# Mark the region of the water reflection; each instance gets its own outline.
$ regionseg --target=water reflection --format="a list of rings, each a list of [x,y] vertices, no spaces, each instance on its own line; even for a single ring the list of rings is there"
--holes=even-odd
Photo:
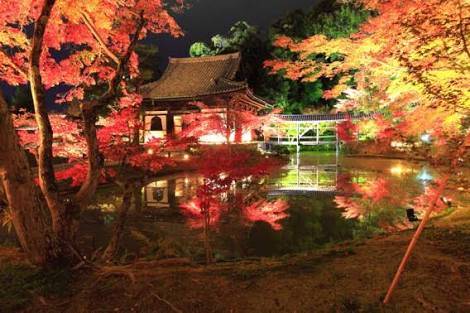
[[[220,163],[217,171],[185,173],[157,179],[135,192],[133,203],[141,202],[141,208],[129,216],[129,232],[122,242],[125,249],[140,254],[152,251],[159,255],[187,256],[202,260],[241,258],[249,256],[265,256],[299,252],[317,248],[326,244],[348,240],[381,232],[413,227],[413,223],[408,220],[406,210],[413,205],[413,199],[424,192],[426,186],[430,186],[437,173],[421,165],[403,161],[378,159],[340,158],[337,163],[335,155],[310,155],[306,154],[267,176],[260,169],[259,164],[238,161],[227,167]],[[109,233],[110,225],[91,225],[83,225],[84,233],[93,231],[93,236],[102,237]],[[101,204],[115,201],[112,196],[108,201],[104,195],[100,200]]]
[[[198,185],[197,177],[191,176],[186,176],[182,177],[169,177],[152,182],[144,187],[143,190],[145,207],[150,208],[160,209],[176,207],[180,203],[188,200],[195,195],[195,191]]]
[[[270,195],[291,195],[307,193],[319,194],[323,193],[328,194],[333,194],[337,192],[338,177],[339,169],[338,164],[332,164],[302,165],[298,162],[297,164],[287,166],[279,178],[269,180]]]

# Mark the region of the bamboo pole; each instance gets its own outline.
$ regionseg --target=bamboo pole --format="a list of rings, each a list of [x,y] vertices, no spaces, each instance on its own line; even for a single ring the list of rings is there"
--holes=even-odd
[[[386,304],[389,302],[393,292],[397,285],[401,275],[402,274],[411,255],[413,250],[416,245],[419,238],[424,229],[425,226],[429,220],[431,215],[435,208],[440,196],[444,190],[448,178],[446,178],[440,183],[438,191],[432,199],[430,205],[417,229],[410,242],[403,258],[400,264],[384,299],[382,304]]]

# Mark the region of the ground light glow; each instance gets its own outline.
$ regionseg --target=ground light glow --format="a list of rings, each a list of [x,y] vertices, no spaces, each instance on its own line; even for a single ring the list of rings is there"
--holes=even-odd
[[[395,176],[401,176],[405,174],[413,172],[413,169],[409,167],[404,166],[400,164],[395,166],[394,166],[390,168],[390,173]]]
[[[427,182],[432,181],[434,178],[428,171],[426,168],[423,168],[417,176],[416,178],[424,183]]]
[[[427,143],[431,143],[432,139],[431,135],[427,133],[423,134],[422,134],[420,138],[422,142]]]
[[[227,142],[225,135],[218,133],[216,134],[209,134],[203,135],[199,137],[199,142],[205,144],[223,144]],[[247,143],[252,142],[253,138],[252,134],[250,130],[244,130],[241,137],[241,142],[243,143]],[[231,132],[229,139],[231,143],[235,143],[235,132]]]

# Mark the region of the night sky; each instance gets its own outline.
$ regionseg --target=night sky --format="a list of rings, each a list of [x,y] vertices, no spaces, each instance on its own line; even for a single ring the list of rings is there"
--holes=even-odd
[[[198,41],[209,42],[211,37],[217,34],[226,34],[234,23],[241,20],[248,22],[251,25],[258,26],[261,30],[265,30],[274,22],[291,11],[297,9],[308,9],[320,0],[192,0],[192,8],[175,17],[185,32],[185,36],[178,39],[163,35],[156,39],[160,49],[162,59],[166,59],[170,56],[177,57],[183,57],[188,56],[189,47],[193,42]]]

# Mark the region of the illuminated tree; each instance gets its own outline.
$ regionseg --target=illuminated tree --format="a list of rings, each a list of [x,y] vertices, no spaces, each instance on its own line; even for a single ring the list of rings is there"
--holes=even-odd
[[[3,80],[10,85],[30,83],[38,129],[37,153],[39,186],[42,192],[30,191],[35,189],[26,159],[16,136],[6,102],[1,98],[2,123],[0,147],[6,147],[0,159],[0,172],[10,208],[14,217],[13,222],[22,246],[32,261],[39,264],[48,264],[60,260],[69,255],[74,239],[75,228],[74,218],[79,210],[87,204],[95,192],[103,165],[103,158],[100,151],[96,125],[98,114],[113,105],[118,110],[127,105],[125,101],[133,92],[130,80],[138,75],[138,58],[134,51],[137,42],[148,34],[166,32],[176,36],[181,34],[179,27],[171,17],[161,1],[135,1],[129,2],[100,0],[81,2],[62,0],[25,0],[19,1],[7,0],[0,3],[0,73]],[[46,90],[58,85],[68,86],[68,91],[58,98],[59,102],[75,102],[79,104],[82,120],[80,124],[86,144],[87,168],[85,180],[77,194],[70,199],[59,196],[53,163],[53,127],[46,108],[45,97]],[[23,198],[18,199],[13,191],[19,188],[28,189]],[[41,208],[48,208],[44,223],[40,222]],[[38,233],[31,235],[23,233],[38,228]],[[51,219],[52,226],[48,227],[48,213]],[[34,32],[28,32],[32,25]]]
[[[382,138],[420,136],[425,133],[429,134],[434,138],[435,156],[440,156],[439,151],[448,155],[459,150],[468,135],[467,129],[470,98],[466,87],[469,83],[468,52],[469,5],[460,0],[444,1],[407,1],[391,0],[389,1],[359,1],[368,8],[378,12],[377,16],[372,17],[362,25],[361,30],[350,38],[329,39],[323,35],[316,35],[300,41],[284,36],[279,36],[275,43],[279,47],[291,51],[300,57],[295,60],[276,59],[266,61],[265,65],[274,73],[283,72],[287,78],[304,82],[313,82],[321,78],[338,79],[335,86],[323,94],[324,99],[337,99],[337,111],[379,112],[382,116],[377,118],[378,130],[377,136]],[[328,62],[317,60],[319,55]],[[394,128],[396,132],[389,131]]]
[[[118,251],[120,239],[122,235],[130,205],[130,199],[135,186],[139,186],[146,176],[152,176],[166,166],[172,166],[178,163],[163,154],[167,148],[185,149],[189,143],[194,143],[189,140],[162,139],[154,140],[145,144],[141,145],[135,135],[143,129],[137,113],[138,106],[131,106],[117,111],[112,111],[104,118],[100,119],[97,135],[100,152],[104,163],[109,165],[100,169],[99,183],[111,182],[117,185],[121,192],[123,199],[122,205],[118,209],[118,217],[112,237],[101,258],[106,261],[111,261]],[[81,132],[79,123],[63,115],[55,114],[49,115],[54,133],[54,139],[53,150],[54,156],[59,156],[68,160],[68,166],[64,169],[54,171],[56,179],[65,183],[70,183],[70,187],[79,187],[87,180],[87,159],[83,152],[86,148],[86,143]],[[33,114],[26,113],[15,116],[14,122],[19,134],[21,143],[30,153],[37,156],[37,141],[38,137],[37,126]],[[135,173],[142,178],[137,179],[128,173]]]

